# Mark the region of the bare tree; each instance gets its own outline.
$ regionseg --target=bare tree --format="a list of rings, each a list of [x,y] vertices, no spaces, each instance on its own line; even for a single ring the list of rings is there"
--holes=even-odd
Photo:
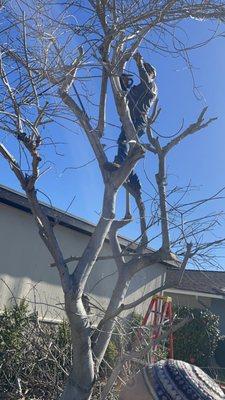
[[[51,254],[59,273],[65,298],[65,309],[71,326],[73,350],[73,367],[61,397],[62,400],[86,400],[91,398],[93,386],[114,328],[116,317],[123,311],[133,307],[150,297],[153,293],[149,293],[137,302],[124,305],[126,294],[133,276],[143,269],[166,260],[177,262],[175,252],[180,256],[181,274],[190,258],[211,247],[214,243],[203,243],[200,239],[206,227],[211,228],[217,215],[213,215],[186,224],[183,219],[184,213],[194,205],[171,204],[166,188],[167,180],[165,163],[167,154],[184,139],[209,126],[216,118],[206,118],[207,107],[202,110],[196,120],[163,146],[153,132],[152,127],[159,114],[158,103],[154,106],[147,125],[148,143],[141,144],[130,116],[125,94],[121,87],[119,78],[127,63],[143,43],[152,50],[171,51],[157,40],[162,35],[169,35],[176,41],[173,27],[180,21],[190,17],[201,20],[212,20],[223,22],[225,17],[225,1],[158,0],[152,1],[135,0],[129,1],[106,0],[70,1],[60,4],[59,12],[55,2],[41,0],[32,2],[24,0],[5,4],[0,12],[5,18],[2,30],[0,62],[1,95],[0,102],[0,130],[9,136],[16,155],[4,143],[0,143],[0,152],[17,178],[28,199],[41,238]],[[37,197],[36,184],[46,170],[41,158],[45,142],[44,127],[59,117],[72,120],[81,127],[89,142],[101,172],[104,189],[101,215],[89,242],[71,274],[54,231],[54,225],[46,216]],[[93,335],[82,299],[86,283],[101,250],[108,234],[113,255],[117,265],[118,277],[107,310]],[[110,173],[103,167],[108,160],[102,141],[105,133],[107,95],[109,91],[109,84],[119,119],[125,130],[127,140],[130,144],[129,154],[118,170]],[[127,179],[137,163],[150,151],[158,161],[158,171],[155,177],[156,192],[150,225],[147,221],[143,199],[127,183]],[[132,220],[129,202],[130,195],[135,199],[140,215],[141,236],[132,257],[126,258],[118,239],[118,231]],[[150,240],[147,230],[156,224],[160,224],[161,247],[154,251],[148,251],[147,245]],[[124,220],[117,220],[115,214],[117,194],[123,185],[127,191]],[[91,97],[91,88],[87,80],[84,87],[82,78],[91,76],[90,70],[98,70],[99,93]],[[165,289],[165,285],[156,289],[154,293]],[[198,205],[210,200],[204,198]],[[172,231],[179,232],[175,238]],[[54,136],[50,139],[55,146]],[[215,245],[222,243],[222,239]]]

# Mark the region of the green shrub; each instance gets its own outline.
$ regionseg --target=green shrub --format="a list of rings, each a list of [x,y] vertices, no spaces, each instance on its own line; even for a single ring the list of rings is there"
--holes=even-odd
[[[116,360],[118,356],[118,350],[116,342],[114,340],[110,340],[110,341],[105,354],[105,357],[104,357],[108,364],[109,363],[112,368],[115,364]]]
[[[117,358],[122,351],[130,351],[132,348],[132,344],[134,344],[136,339],[137,331],[140,327],[143,318],[140,314],[132,313],[129,318],[124,324],[118,325],[115,327],[110,341],[104,357],[104,360],[112,367],[114,366]],[[106,368],[104,371],[105,375],[110,371]]]
[[[50,324],[38,322],[37,315],[33,313],[29,313],[27,303],[23,299],[20,303],[5,309],[0,318],[0,391],[2,399],[11,399],[15,400],[21,398],[21,392],[26,400],[35,399],[49,400],[58,398],[61,388],[64,383],[71,365],[71,357],[70,332],[68,323],[64,321],[60,324]]]
[[[1,318],[0,323],[0,352],[3,352],[9,350],[13,347],[19,351],[21,345],[22,335],[23,330],[26,326],[28,322],[28,307],[25,301],[21,299],[21,302],[9,308],[4,307],[4,311],[0,318]]]
[[[219,339],[215,352],[215,359],[217,363],[219,366],[220,367],[224,369],[225,367],[225,336],[223,336]],[[225,370],[224,373],[225,375]]]
[[[177,314],[179,318],[184,318],[192,314],[193,314],[194,319],[174,334],[174,355],[176,359],[180,359],[184,361],[192,363],[201,367],[207,366],[214,353],[219,337],[219,317],[208,310],[192,309],[185,307],[177,309]]]

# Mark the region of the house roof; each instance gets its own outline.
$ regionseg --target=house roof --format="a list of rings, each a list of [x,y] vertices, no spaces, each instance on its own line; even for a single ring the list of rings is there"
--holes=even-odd
[[[217,271],[195,270],[186,270],[184,273],[183,278],[180,284],[178,289],[182,291],[188,291],[205,293],[217,295],[225,295],[225,271]],[[168,270],[167,275],[167,279],[166,281],[171,289],[178,276],[179,271],[175,270]]]
[[[79,232],[86,235],[91,236],[95,228],[94,224],[86,220],[63,211],[47,204],[43,202],[40,202],[45,213],[51,221],[56,221],[60,225]],[[7,187],[0,185],[0,203],[5,204],[31,214],[31,210],[29,205],[28,200],[25,195],[19,192]],[[120,243],[122,247],[128,247],[129,250],[136,250],[137,244],[125,237],[119,236]],[[167,266],[177,267],[179,263],[172,260],[170,261],[161,262]],[[154,252],[154,250],[148,247],[147,252]]]

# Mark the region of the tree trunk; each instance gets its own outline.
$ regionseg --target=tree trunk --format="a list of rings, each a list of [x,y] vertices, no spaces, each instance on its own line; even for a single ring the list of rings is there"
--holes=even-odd
[[[94,380],[94,365],[91,346],[90,332],[91,332],[86,312],[81,299],[76,300],[70,297],[70,295],[66,295],[65,298],[66,313],[70,322],[71,330],[71,336],[73,351],[73,365],[67,382],[61,395],[60,400],[89,400],[91,397]]]

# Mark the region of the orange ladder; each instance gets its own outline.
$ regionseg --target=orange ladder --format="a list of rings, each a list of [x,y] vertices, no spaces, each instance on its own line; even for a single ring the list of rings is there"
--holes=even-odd
[[[168,358],[174,358],[173,343],[173,336],[172,329],[173,317],[172,298],[168,296],[154,295],[151,300],[149,306],[141,324],[142,327],[146,325],[150,316],[152,319],[151,324],[152,328],[152,332],[151,336],[152,342],[151,350],[152,350],[151,361],[153,364],[156,360],[155,353],[157,349],[158,345],[158,340],[162,333],[162,329],[165,322],[169,322],[168,348]],[[142,336],[142,330],[140,327],[139,338]]]

